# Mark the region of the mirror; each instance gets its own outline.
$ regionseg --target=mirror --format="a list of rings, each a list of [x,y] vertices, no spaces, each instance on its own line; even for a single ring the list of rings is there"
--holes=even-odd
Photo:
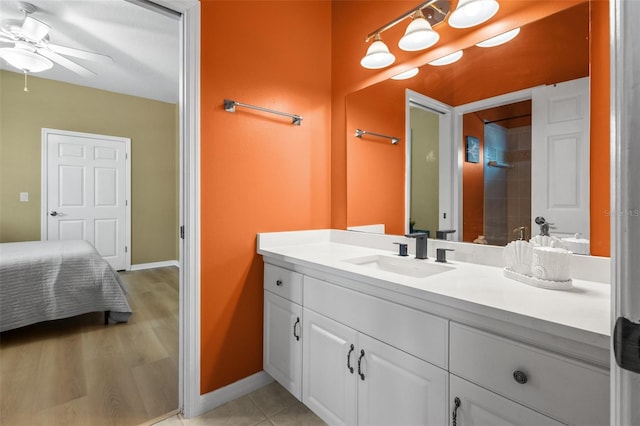
[[[434,201],[420,207],[430,211],[429,223],[423,225],[409,215],[421,202],[413,200],[407,180],[418,172],[426,188],[440,189],[434,193],[422,196],[438,199],[438,229],[457,229],[452,239],[460,241],[473,241],[469,235],[463,235],[465,228],[472,228],[469,223],[460,226],[463,217],[486,216],[485,223],[491,220],[490,209],[485,209],[481,214],[471,209],[468,201],[464,204],[462,194],[456,194],[455,186],[467,189],[468,196],[473,186],[483,186],[484,182],[474,181],[473,173],[464,173],[465,157],[463,139],[466,134],[453,134],[456,142],[432,144],[430,148],[421,148],[420,159],[407,162],[408,139],[413,136],[406,132],[408,117],[405,113],[408,96],[406,88],[426,96],[434,102],[419,110],[427,110],[427,115],[438,122],[441,129],[454,125],[454,112],[461,106],[469,106],[482,100],[527,89],[581,78],[589,75],[589,2],[584,2],[522,27],[519,35],[509,43],[491,48],[469,47],[464,50],[463,59],[453,64],[439,67],[423,65],[417,77],[404,81],[386,80],[348,95],[346,100],[347,156],[347,223],[349,227],[384,223],[386,234],[405,234],[411,221],[419,231],[427,227],[434,239]],[[356,128],[389,137],[372,135],[354,136]],[[483,120],[492,121],[508,118],[495,116]],[[504,244],[509,236],[493,243]],[[479,107],[468,114],[478,116]],[[391,138],[401,139],[397,144],[392,144]],[[511,153],[513,157],[527,153]],[[487,203],[484,197],[478,206]],[[501,156],[498,162],[507,163]]]

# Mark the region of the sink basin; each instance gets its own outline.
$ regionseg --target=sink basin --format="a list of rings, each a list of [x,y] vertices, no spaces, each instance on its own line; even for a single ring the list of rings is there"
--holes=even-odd
[[[453,269],[452,267],[433,263],[429,263],[425,260],[406,257],[379,255],[367,256],[343,260],[345,262],[381,271],[390,272],[410,277],[419,278],[423,278],[448,271]]]

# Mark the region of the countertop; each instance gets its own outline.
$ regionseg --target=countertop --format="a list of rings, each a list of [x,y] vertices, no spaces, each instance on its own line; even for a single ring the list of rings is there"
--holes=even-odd
[[[416,278],[350,263],[345,260],[366,256],[377,255],[395,256],[392,243],[399,239],[383,235],[375,236],[365,236],[347,231],[323,230],[279,233],[258,234],[258,253],[266,257],[361,283],[380,289],[493,318],[515,323],[560,337],[570,336],[576,340],[603,349],[608,349],[610,332],[610,288],[609,284],[573,279],[573,289],[562,291],[537,288],[505,277],[501,267],[456,261],[450,261],[445,265],[452,266],[451,270],[424,278]],[[435,259],[431,258],[415,262],[435,263]],[[388,250],[379,248],[389,246]]]

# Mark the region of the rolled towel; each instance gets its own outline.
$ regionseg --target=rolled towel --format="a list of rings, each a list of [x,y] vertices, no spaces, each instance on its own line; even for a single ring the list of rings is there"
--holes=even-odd
[[[566,281],[570,279],[571,256],[571,252],[561,248],[533,246],[532,267],[533,276],[539,279],[553,281]]]

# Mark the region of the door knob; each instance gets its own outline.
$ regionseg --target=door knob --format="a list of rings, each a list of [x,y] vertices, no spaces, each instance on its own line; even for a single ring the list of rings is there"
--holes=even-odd
[[[58,214],[59,213],[55,211],[51,211],[49,214],[52,216],[57,216]]]

